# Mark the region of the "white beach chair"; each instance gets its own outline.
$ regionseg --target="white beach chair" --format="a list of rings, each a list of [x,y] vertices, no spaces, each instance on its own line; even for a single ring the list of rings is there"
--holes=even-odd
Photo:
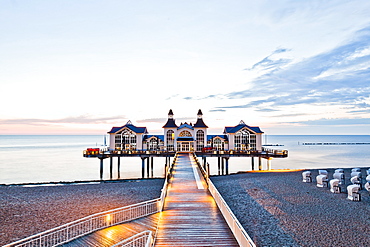
[[[361,172],[361,169],[359,168],[352,168],[351,172]]]
[[[359,201],[361,200],[361,196],[359,192],[360,190],[360,186],[356,184],[352,184],[354,185],[350,185],[347,187],[348,195],[347,199],[354,201]]]
[[[328,187],[328,179],[327,175],[321,174],[317,176],[316,179],[317,183],[317,187]]]
[[[370,176],[369,174],[366,178],[366,182],[367,181],[364,186],[367,191],[370,192]]]
[[[350,180],[353,185],[357,185],[361,188],[359,189],[362,189],[361,179],[357,176],[352,176]]]
[[[338,179],[333,179],[329,181],[330,185],[330,191],[333,193],[341,193],[341,188],[339,186],[340,180]]]
[[[336,169],[334,173],[344,173],[344,170],[342,169]]]
[[[370,167],[367,171],[366,169],[367,176],[370,175]]]
[[[311,171],[304,171],[303,173],[302,171],[303,182],[309,183],[312,182],[312,178],[311,175],[312,175]]]
[[[327,170],[319,170],[318,173],[319,171],[319,175],[328,175],[328,174]]]
[[[336,172],[333,174],[333,178],[336,179],[340,180],[339,181],[340,186],[341,185],[345,184],[345,177],[344,173],[340,173]]]

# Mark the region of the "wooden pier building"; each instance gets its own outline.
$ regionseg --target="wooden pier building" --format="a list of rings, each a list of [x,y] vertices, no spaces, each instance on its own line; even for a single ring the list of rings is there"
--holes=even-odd
[[[166,157],[166,165],[170,164],[170,159],[178,152],[184,152],[193,153],[202,158],[206,167],[206,157],[218,157],[218,162],[219,174],[228,174],[229,158],[234,157],[251,157],[251,166],[254,171],[254,158],[258,158],[258,169],[262,171],[262,159],[267,160],[267,169],[271,170],[271,162],[272,158],[284,158],[288,156],[288,150],[279,150],[269,149],[262,147],[262,132],[260,128],[256,126],[250,126],[241,120],[238,125],[225,127],[223,133],[218,135],[209,135],[207,131],[208,127],[203,120],[203,112],[199,109],[195,123],[183,123],[177,124],[172,110],[169,110],[167,122],[163,126],[163,135],[150,135],[146,127],[140,127],[133,125],[131,121],[120,127],[114,127],[108,132],[109,136],[109,147],[102,149],[88,149],[84,151],[84,158],[100,158],[100,176],[102,179],[103,171],[103,160],[110,157],[110,174],[112,179],[112,166],[114,157],[118,158],[118,175],[120,172],[120,157],[140,157],[142,161],[142,177],[145,177],[145,164],[148,178],[153,172],[153,157]]]

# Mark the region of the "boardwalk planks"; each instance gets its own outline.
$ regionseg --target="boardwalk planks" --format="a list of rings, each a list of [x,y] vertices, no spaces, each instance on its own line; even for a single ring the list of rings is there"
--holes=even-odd
[[[155,242],[155,246],[239,246],[218,209],[215,202],[207,190],[205,185],[203,189],[198,189],[194,173],[199,169],[193,169],[195,163],[188,154],[180,154],[174,167],[173,177],[166,197],[164,210],[161,214],[161,218],[159,222],[157,236]]]

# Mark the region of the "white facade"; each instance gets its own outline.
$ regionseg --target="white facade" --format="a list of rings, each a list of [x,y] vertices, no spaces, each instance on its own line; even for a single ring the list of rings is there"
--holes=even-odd
[[[146,127],[135,127],[130,121],[125,125],[121,127],[113,127],[109,133],[110,137],[110,150],[157,150],[161,151],[200,152],[205,148],[209,150],[236,150],[240,151],[244,150],[257,151],[262,151],[262,136],[263,132],[257,127],[253,127],[246,125],[242,120],[238,125],[231,127],[225,127],[223,135],[208,135],[207,131],[208,127],[203,121],[201,109],[198,111],[196,123],[182,123],[178,126],[175,121],[172,110],[168,112],[168,119],[166,123],[163,127],[163,135],[148,135]]]

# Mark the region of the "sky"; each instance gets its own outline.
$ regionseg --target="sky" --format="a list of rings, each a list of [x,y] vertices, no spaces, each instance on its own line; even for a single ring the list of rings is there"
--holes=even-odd
[[[310,0],[304,1],[290,0],[230,0],[150,0],[144,1],[106,0],[102,1],[90,0],[1,0],[0,5],[0,116],[0,134],[105,134],[114,126],[121,126],[130,120],[134,125],[147,127],[149,132],[155,134],[163,133],[162,126],[166,123],[168,111],[172,109],[177,123],[196,121],[198,109],[202,109],[204,122],[209,126],[208,134],[221,134],[225,126],[236,126],[242,119],[247,125],[260,127],[267,135],[309,134],[348,135],[370,135],[370,0]]]

